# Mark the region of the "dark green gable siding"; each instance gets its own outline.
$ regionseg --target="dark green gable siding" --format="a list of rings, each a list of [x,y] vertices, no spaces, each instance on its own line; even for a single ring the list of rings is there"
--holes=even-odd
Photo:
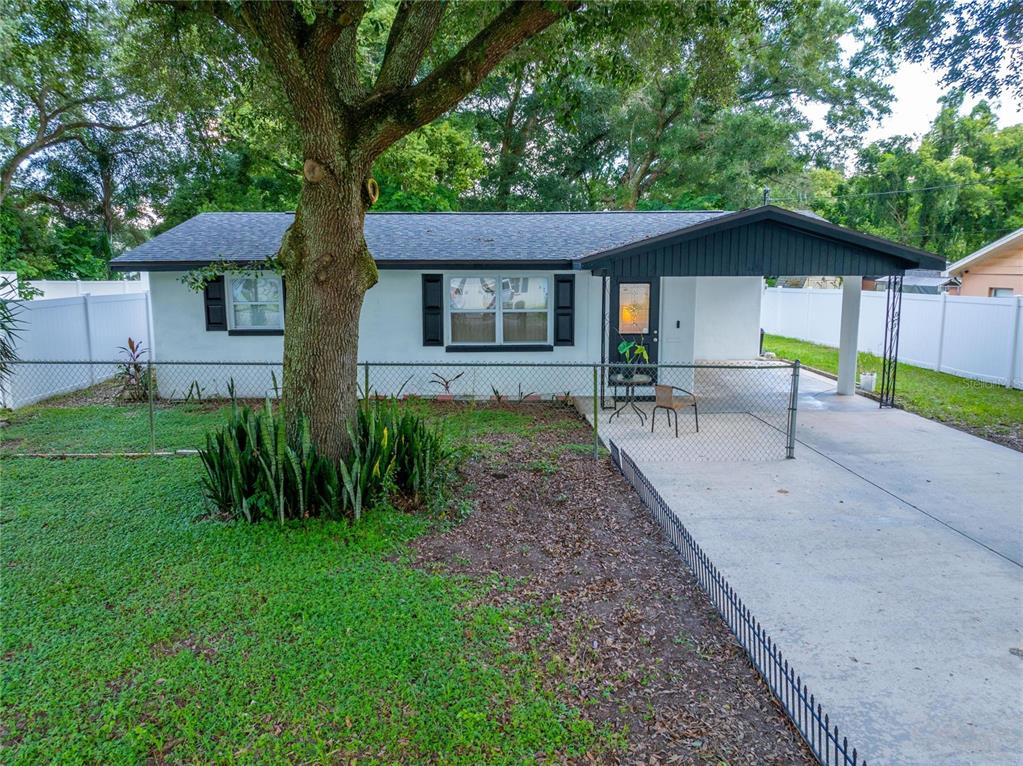
[[[901,274],[914,265],[901,258],[790,227],[774,221],[758,221],[695,237],[681,237],[673,241],[662,242],[645,250],[639,248],[588,262],[587,267],[596,270],[607,269],[610,274],[626,277],[675,276],[763,276],[786,275],[883,275]]]

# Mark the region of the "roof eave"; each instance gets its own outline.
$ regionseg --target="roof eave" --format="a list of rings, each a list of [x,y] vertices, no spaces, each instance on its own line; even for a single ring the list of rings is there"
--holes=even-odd
[[[707,235],[716,231],[765,220],[791,225],[822,236],[834,238],[856,246],[879,251],[904,261],[908,268],[944,269],[945,261],[932,253],[844,227],[817,218],[804,215],[771,205],[767,205],[722,216],[679,230],[589,255],[580,260],[583,264],[618,256],[632,254],[655,247],[665,242],[681,242]]]
[[[420,260],[383,259],[375,261],[379,270],[397,270],[450,269],[454,268],[463,269],[492,270],[500,269],[515,270],[571,270],[576,267],[576,263],[568,259],[526,260],[519,259],[491,260],[424,259]],[[115,259],[110,262],[111,269],[120,272],[144,271],[149,272],[183,272],[205,267],[223,261],[203,260],[154,260],[120,261]],[[248,260],[235,260],[229,262],[242,267],[258,267],[268,259]]]
[[[946,276],[959,276],[969,266],[985,258],[996,250],[1018,238],[1023,237],[1023,227],[1022,227],[988,244],[967,256],[949,265],[942,273]]]

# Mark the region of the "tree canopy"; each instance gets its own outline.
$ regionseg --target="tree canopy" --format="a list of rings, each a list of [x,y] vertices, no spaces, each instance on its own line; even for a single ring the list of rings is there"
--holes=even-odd
[[[960,96],[945,99],[943,107],[917,147],[909,137],[896,137],[864,147],[859,153],[855,172],[846,178],[833,169],[810,175],[815,186],[810,194],[785,200],[791,204],[810,206],[829,220],[929,250],[954,261],[1023,225],[1023,124],[999,128],[989,106],[982,102],[964,115]]]
[[[1018,15],[1006,4],[958,5],[945,16],[935,3],[852,4],[837,0],[768,4],[722,28],[711,15],[689,17],[613,48],[574,17],[521,45],[451,112],[398,141],[375,160],[371,172],[381,188],[374,210],[670,208],[740,208],[760,203],[765,185],[779,203],[807,207],[845,223],[954,256],[1017,223],[1015,128],[996,126],[988,108],[964,116],[953,90],[934,130],[971,129],[999,148],[980,157],[973,145],[940,151],[952,139],[902,137],[869,147],[859,144],[865,127],[886,115],[891,95],[884,82],[901,54],[934,61],[953,85],[973,92],[1002,93],[1018,82]],[[0,267],[17,269],[24,277],[108,277],[109,257],[204,210],[295,210],[301,187],[303,154],[290,118],[266,107],[282,96],[274,80],[258,76],[260,64],[227,28],[174,18],[168,8],[133,9],[97,0],[30,2],[2,0],[2,163],[8,174],[0,207]],[[367,80],[383,60],[398,3],[370,3],[360,21],[359,76]],[[455,45],[468,21],[461,17],[424,54],[423,66]],[[810,103],[827,110],[826,130],[813,133],[800,105]],[[195,68],[194,52],[205,45],[221,51]],[[977,50],[964,55],[963,40],[981,40]],[[910,214],[931,208],[940,193],[940,212]],[[858,42],[855,57],[845,54],[851,39]],[[864,195],[907,188],[909,194]],[[145,53],[162,44],[160,57]]]
[[[284,383],[286,411],[310,413],[314,438],[328,455],[345,449],[342,424],[354,405],[354,368],[361,297],[378,277],[362,233],[367,210],[741,208],[758,204],[765,186],[779,203],[812,208],[833,220],[956,257],[1021,223],[1020,125],[999,127],[986,103],[964,114],[962,94],[1021,95],[1021,10],[1014,1],[951,3],[935,0],[651,0],[645,3],[494,0],[440,3],[403,0],[299,0],[287,2],[169,0],[131,4],[107,0],[0,0],[0,266],[26,277],[105,278],[111,256],[204,210],[296,210],[276,260],[289,284]],[[905,59],[932,61],[950,92],[923,141],[901,136],[864,147],[861,136],[890,110],[889,74]],[[825,113],[824,128],[812,129],[808,106]]]

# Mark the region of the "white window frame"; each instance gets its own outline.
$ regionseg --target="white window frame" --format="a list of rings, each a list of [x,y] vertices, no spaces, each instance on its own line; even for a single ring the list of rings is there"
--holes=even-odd
[[[1014,297],[1014,293],[1013,288],[1007,287],[989,287],[989,297],[1001,298],[1002,297]],[[1001,295],[998,293],[1002,291],[1008,291],[1006,295]]]
[[[514,347],[519,346],[553,346],[554,294],[554,274],[547,272],[501,272],[480,270],[471,272],[445,274],[444,313],[444,329],[447,345],[460,346]],[[451,329],[451,314],[456,313],[486,313],[485,310],[476,309],[460,310],[451,308],[451,281],[465,278],[488,278],[497,280],[497,297],[495,303],[495,341],[467,341],[457,342],[453,340]],[[547,283],[547,308],[546,339],[542,341],[537,340],[519,341],[505,341],[503,335],[503,313],[537,313],[539,309],[503,309],[501,295],[502,280],[511,278],[544,279]]]
[[[267,272],[263,271],[256,274],[226,274],[225,292],[228,327],[228,331],[239,332],[252,332],[284,331],[284,299],[283,282],[280,275],[274,272]],[[253,277],[254,276],[261,279],[270,278],[276,279],[279,288],[278,297],[280,322],[274,325],[250,326],[239,327],[235,325],[234,307],[236,303],[234,298],[233,285],[234,281]],[[267,301],[245,301],[238,304],[245,305],[251,303],[267,304]]]

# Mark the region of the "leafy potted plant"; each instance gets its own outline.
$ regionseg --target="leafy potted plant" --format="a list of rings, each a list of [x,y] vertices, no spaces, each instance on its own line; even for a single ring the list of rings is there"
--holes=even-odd
[[[625,379],[631,379],[636,373],[636,368],[641,360],[647,363],[651,362],[650,361],[649,353],[645,344],[645,337],[641,336],[639,341],[631,340],[623,338],[618,345],[617,349],[620,355],[624,357],[628,367],[622,370],[622,377]]]

